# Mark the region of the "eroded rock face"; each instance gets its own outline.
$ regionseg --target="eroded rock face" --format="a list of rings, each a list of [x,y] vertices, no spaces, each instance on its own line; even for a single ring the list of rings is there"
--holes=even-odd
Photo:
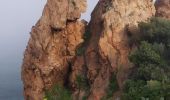
[[[79,21],[76,19],[80,18],[80,14],[85,11],[86,7],[86,1],[84,0],[48,0],[46,5],[42,16],[35,26],[32,28],[31,35],[24,57],[22,69],[22,78],[24,85],[24,92],[25,100],[43,100],[44,94],[44,90],[57,83],[61,84],[65,84],[66,80],[67,80],[70,63],[71,63],[75,56],[75,50],[79,44],[83,42],[82,36],[83,36],[85,29],[87,23],[83,21]]]
[[[49,88],[54,84],[65,84],[69,85],[73,89],[73,98],[80,100],[85,96],[90,100],[99,100],[106,95],[109,88],[110,80],[114,73],[116,77],[119,87],[119,89],[113,96],[114,99],[118,98],[121,93],[124,83],[127,78],[128,72],[131,65],[128,59],[128,56],[132,48],[129,44],[129,37],[138,30],[137,26],[138,22],[145,21],[151,17],[155,14],[155,10],[153,5],[152,0],[100,0],[92,14],[91,21],[86,29],[86,22],[77,20],[80,16],[81,13],[85,11],[86,5],[86,0],[48,0],[46,5],[42,16],[36,25],[32,29],[31,36],[24,56],[24,60],[22,68],[22,77],[24,85],[24,94],[26,100],[42,100],[44,94],[44,90]],[[87,90],[80,89],[77,85],[77,76],[81,75],[86,78],[89,86],[88,93]],[[79,53],[81,50],[82,54],[80,55],[76,55],[77,47],[81,47]],[[84,33],[87,35],[86,38],[87,39],[83,38]]]
[[[130,65],[130,63],[128,59],[128,56],[132,48],[130,47],[129,42],[129,37],[128,35],[129,31],[134,31],[132,30],[137,29],[137,26],[138,22],[145,21],[149,18],[153,16],[155,13],[155,11],[153,3],[151,0],[100,0],[93,12],[91,20],[89,25],[89,29],[91,36],[90,40],[88,41],[88,45],[85,52],[81,58],[76,60],[73,67],[72,78],[73,79],[75,78],[76,74],[78,74],[83,73],[82,69],[86,69],[84,67],[85,64],[87,71],[87,76],[90,86],[90,94],[88,98],[88,100],[99,100],[104,96],[107,94],[107,89],[109,88],[108,86],[110,82],[110,79],[114,73],[116,73],[118,85],[119,85],[119,90],[120,90],[117,94],[114,99],[116,99],[123,87],[124,82],[127,78],[128,72]],[[72,84],[72,86],[76,86],[73,80],[71,80]],[[81,64],[77,63],[81,61]]]
[[[43,20],[45,24],[49,24],[52,27],[56,29],[65,28],[66,26],[66,22],[69,20],[75,20],[80,18],[81,13],[85,12],[86,8],[86,0],[48,0],[43,12],[43,15],[41,19]]]
[[[156,15],[157,17],[161,17],[170,19],[170,9],[169,11],[170,7],[170,0],[157,0],[155,4],[156,10]]]

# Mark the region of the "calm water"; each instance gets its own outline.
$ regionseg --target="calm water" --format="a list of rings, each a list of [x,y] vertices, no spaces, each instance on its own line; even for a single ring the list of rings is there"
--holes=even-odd
[[[11,66],[14,68],[11,69],[7,68],[0,71],[0,100],[23,100],[22,91],[22,85],[20,75],[20,69],[19,66],[21,65],[14,62],[14,63],[9,62],[7,65],[7,63],[5,64],[0,65],[2,66],[6,66],[6,65],[10,66],[10,65],[9,63],[13,64]]]

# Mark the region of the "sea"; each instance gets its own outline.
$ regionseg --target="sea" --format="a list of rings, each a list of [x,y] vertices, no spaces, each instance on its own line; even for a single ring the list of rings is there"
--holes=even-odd
[[[1,63],[0,78],[0,100],[24,100],[23,97],[23,87],[21,79],[21,69],[20,65],[22,64],[14,62],[13,63],[9,61],[10,62]]]

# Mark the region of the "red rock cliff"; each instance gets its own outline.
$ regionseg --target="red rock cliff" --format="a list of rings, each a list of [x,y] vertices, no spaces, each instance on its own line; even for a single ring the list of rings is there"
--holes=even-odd
[[[170,19],[170,9],[169,11],[170,7],[170,0],[157,0],[155,4],[156,10],[156,16]]]
[[[64,84],[64,83],[68,76],[68,73],[69,65],[72,61],[75,55],[75,50],[78,45],[83,42],[82,36],[83,36],[85,30],[86,24],[86,22],[76,20],[80,17],[81,13],[85,11],[86,7],[86,1],[84,0],[47,0],[47,3],[44,9],[42,17],[40,19],[35,26],[33,26],[27,48],[25,52],[22,69],[22,78],[24,85],[24,92],[25,100],[42,100],[44,96],[44,90],[52,85],[57,83]]]
[[[116,99],[118,95],[121,91],[123,87],[124,82],[127,78],[128,72],[130,65],[128,58],[129,53],[132,49],[129,44],[129,40],[128,31],[137,31],[137,24],[142,21],[145,21],[151,17],[155,15],[155,9],[151,0],[100,0],[96,7],[92,13],[92,17],[88,27],[89,32],[91,36],[90,40],[88,42],[88,46],[86,46],[86,50],[82,58],[81,55],[74,64],[72,74],[72,79],[71,81],[74,88],[75,85],[74,80],[76,76],[77,75],[81,73],[83,74],[85,72],[82,70],[86,69],[87,78],[88,78],[90,85],[90,94],[88,100],[99,100],[108,93],[105,91],[109,88],[108,87],[110,79],[114,73],[116,74],[119,87],[119,89],[114,99]],[[86,68],[83,68],[85,64]]]
[[[27,48],[25,52],[23,64],[22,69],[22,78],[24,85],[24,94],[26,100],[42,100],[44,94],[44,90],[47,89],[54,84],[58,83],[63,85],[66,81],[67,83],[72,88],[74,97],[76,100],[78,95],[79,95],[78,99],[81,100],[82,95],[87,95],[88,100],[99,100],[106,95],[106,91],[108,87],[110,79],[113,74],[116,74],[116,78],[119,86],[119,90],[113,95],[114,98],[118,98],[123,86],[124,81],[127,77],[130,64],[128,57],[129,53],[132,49],[129,44],[129,39],[128,32],[137,31],[137,26],[138,22],[145,21],[149,18],[154,15],[155,11],[153,4],[151,0],[100,0],[93,12],[91,16],[92,18],[87,28],[86,26],[86,22],[76,20],[80,17],[81,13],[85,11],[86,5],[86,0],[48,0],[46,5],[42,16],[35,26],[32,29],[31,36]],[[89,85],[89,92],[83,90],[79,91],[76,85],[76,76],[81,75],[86,77]],[[79,49],[83,49],[83,53],[80,55],[76,54],[78,47],[82,47]],[[84,41],[83,35],[87,35],[89,34]]]

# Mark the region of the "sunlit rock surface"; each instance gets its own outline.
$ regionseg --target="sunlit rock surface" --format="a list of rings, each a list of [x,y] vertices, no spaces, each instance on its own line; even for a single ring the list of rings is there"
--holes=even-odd
[[[31,36],[27,48],[25,52],[23,64],[22,69],[22,77],[24,84],[24,94],[26,100],[42,100],[44,94],[44,90],[50,87],[55,84],[68,85],[72,91],[73,98],[80,100],[86,95],[88,100],[99,100],[107,94],[108,86],[110,82],[110,78],[116,73],[116,79],[118,83],[119,89],[113,95],[113,99],[119,98],[125,81],[129,72],[129,68],[131,64],[128,59],[129,54],[133,48],[129,44],[129,37],[130,37],[129,33],[135,33],[138,29],[137,24],[142,21],[146,21],[150,18],[155,15],[155,8],[152,0],[100,0],[92,13],[90,22],[87,26],[85,21],[79,21],[76,19],[80,18],[81,13],[85,11],[86,5],[86,0],[48,0],[46,5],[42,16],[35,26],[32,29]],[[89,86],[88,92],[84,90],[79,89],[76,82],[79,75],[86,77]],[[79,55],[75,52],[82,53]]]
[[[63,85],[66,81],[68,74],[70,64],[75,56],[75,50],[78,45],[83,42],[82,36],[83,36],[85,30],[86,24],[87,23],[83,21],[79,21],[76,19],[80,18],[80,14],[85,11],[86,7],[86,1],[84,0],[48,0],[43,12],[42,16],[35,26],[33,26],[31,33],[30,32],[31,36],[29,40],[28,45],[25,52],[24,57],[22,68],[22,78],[24,85],[24,92],[25,100],[43,100],[44,94],[45,89],[47,89],[51,86],[58,83]]]

